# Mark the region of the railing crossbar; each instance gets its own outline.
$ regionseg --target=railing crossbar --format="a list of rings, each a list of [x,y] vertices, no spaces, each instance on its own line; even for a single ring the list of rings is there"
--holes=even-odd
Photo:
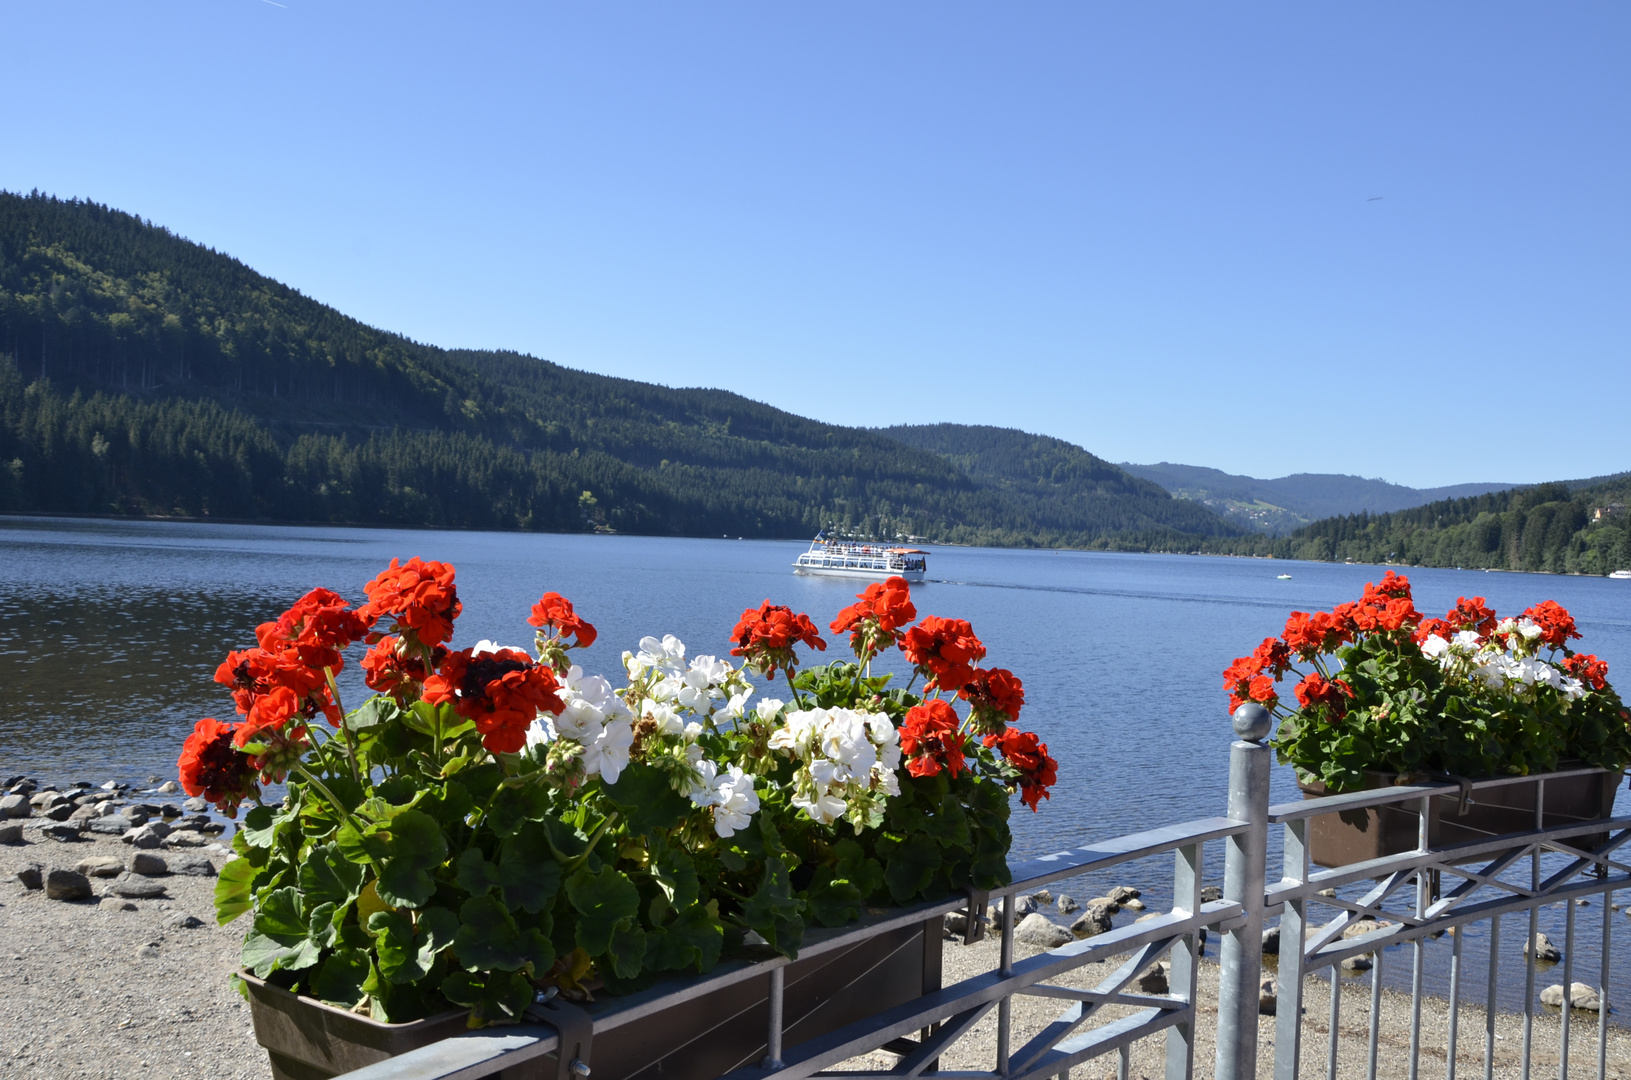
[[[1071,1035],[1072,1031],[1091,1018],[1110,1002],[1143,970],[1167,951],[1176,942],[1175,938],[1152,942],[1135,951],[1123,964],[1092,989],[1092,998],[1080,1001],[1035,1037],[1010,1059],[1010,1070],[1024,1072],[1041,1055]],[[1074,1014],[1074,1019],[1065,1020]]]

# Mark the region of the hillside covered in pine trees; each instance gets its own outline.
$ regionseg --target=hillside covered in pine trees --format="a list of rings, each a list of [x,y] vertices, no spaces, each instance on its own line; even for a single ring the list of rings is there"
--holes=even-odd
[[[561,531],[608,530],[659,535],[797,537],[825,528],[867,537],[916,536],[938,542],[1184,551],[1243,530],[1067,443],[1006,431],[1001,453],[986,446],[994,429],[960,429],[981,437],[961,445],[955,428],[867,430],[812,421],[718,389],[676,389],[581,372],[516,353],[440,349],[366,326],[219,253],[129,214],[92,203],[0,192],[0,510]]]

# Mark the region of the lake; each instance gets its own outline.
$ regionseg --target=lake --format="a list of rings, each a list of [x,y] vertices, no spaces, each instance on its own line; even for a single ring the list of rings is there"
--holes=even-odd
[[[54,781],[171,778],[180,742],[201,715],[231,719],[233,704],[211,674],[228,649],[252,646],[254,624],[273,618],[305,591],[321,584],[360,602],[363,585],[395,557],[418,556],[455,563],[464,611],[455,642],[530,645],[527,611],[544,590],[561,592],[600,630],[596,645],[575,655],[589,671],[618,676],[621,653],[649,634],[676,633],[694,654],[728,654],[728,634],[743,609],[769,599],[809,613],[821,627],[851,601],[859,583],[792,575],[790,564],[805,545],[795,542],[234,525],[0,517],[0,689],[0,777],[22,773]],[[929,580],[912,591],[920,613],[968,619],[989,649],[986,664],[1011,668],[1026,684],[1022,726],[1038,732],[1059,761],[1059,785],[1037,815],[1019,807],[1014,816],[1015,854],[1022,856],[1224,811],[1230,730],[1220,673],[1230,660],[1282,628],[1288,611],[1326,608],[1357,596],[1379,567],[1164,555],[936,548],[929,559]],[[1631,582],[1592,578],[1420,569],[1409,571],[1420,611],[1441,614],[1461,595],[1482,595],[1503,615],[1554,598],[1576,615],[1585,647],[1609,662],[1612,676],[1631,672]],[[1154,907],[1170,902],[1170,865],[1132,870]],[[1298,798],[1290,768],[1275,768],[1274,800]],[[340,681],[350,707],[364,690],[353,658]],[[1576,979],[1596,969],[1584,946],[1577,953]],[[837,637],[825,657],[847,656],[847,641]],[[1221,877],[1221,855],[1209,858],[1208,880]],[[1595,938],[1595,916],[1577,928],[1583,938]],[[1561,944],[1561,916],[1545,927]]]

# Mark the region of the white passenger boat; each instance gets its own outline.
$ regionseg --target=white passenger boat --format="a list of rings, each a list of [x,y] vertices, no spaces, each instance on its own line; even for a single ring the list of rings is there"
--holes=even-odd
[[[818,534],[808,551],[798,556],[793,565],[796,574],[872,579],[880,580],[895,576],[914,582],[924,581],[927,552],[918,549],[830,539]]]
[[[1622,569],[1611,572],[1607,576],[1611,579],[1618,579],[1620,580],[1631,579],[1631,570],[1626,570]]]

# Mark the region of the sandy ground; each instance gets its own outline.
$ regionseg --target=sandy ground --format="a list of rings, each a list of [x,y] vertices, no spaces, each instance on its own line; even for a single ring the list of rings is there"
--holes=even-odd
[[[228,985],[245,925],[215,926],[212,903],[213,877],[164,876],[165,898],[131,901],[137,910],[115,910],[96,901],[64,902],[22,887],[12,876],[29,863],[68,869],[94,855],[130,856],[131,849],[114,838],[57,843],[30,829],[23,845],[0,846],[0,1076],[10,1080],[70,1078],[267,1078],[271,1073],[249,1027],[248,1006]],[[1346,981],[1339,1032],[1339,1076],[1365,1076],[1370,999],[1368,981]],[[1408,1077],[1409,998],[1388,991],[1383,998],[1378,1076]],[[1324,1078],[1328,1034],[1328,981],[1320,977],[1307,982],[1302,1060],[1304,1077]],[[1213,1076],[1217,966],[1204,961],[1199,979],[1202,1017],[1195,1055],[1195,1076]],[[992,1068],[996,1025],[995,1010],[942,1058],[942,1068]],[[1422,1077],[1445,1075],[1447,1004],[1424,1001]],[[1457,1072],[1468,1078],[1483,1074],[1483,1010],[1462,1006]],[[998,955],[994,940],[968,947],[945,945],[946,984],[993,969]],[[1576,1012],[1572,1027],[1570,1066],[1576,1076],[1595,1076],[1597,1027],[1595,1015]],[[1522,1017],[1497,1013],[1496,1076],[1517,1077],[1521,1061]],[[1021,996],[1013,1008],[1016,1047],[1058,1015],[1064,1002]],[[1536,1017],[1534,1076],[1557,1076],[1559,1021],[1554,1009]],[[1164,1035],[1132,1048],[1130,1077],[1164,1078]],[[1631,1032],[1609,1026],[1608,1076],[1631,1080]],[[1265,1015],[1260,1023],[1260,1076],[1272,1075],[1274,1019]],[[1076,1069],[1075,1080],[1115,1076],[1114,1053]],[[1059,985],[1090,987],[1109,973],[1110,964],[1081,969]],[[878,1054],[846,1064],[845,1069],[893,1066],[892,1055]],[[196,915],[205,925],[191,930],[168,925],[172,917]],[[218,867],[226,855],[204,849]],[[93,878],[98,893],[112,882]],[[1020,958],[1037,952],[1019,945]],[[1105,1020],[1122,1013],[1106,1009]]]

